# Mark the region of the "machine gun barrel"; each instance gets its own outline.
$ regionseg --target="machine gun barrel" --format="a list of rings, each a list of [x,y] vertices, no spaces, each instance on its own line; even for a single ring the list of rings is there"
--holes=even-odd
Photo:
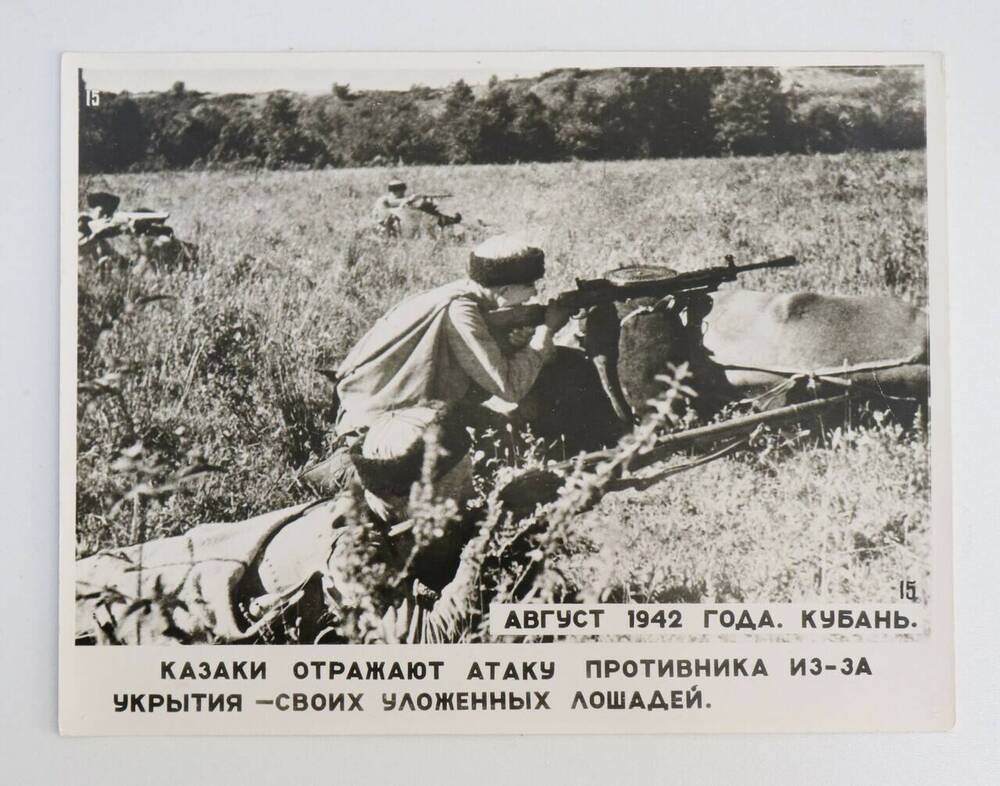
[[[795,256],[786,256],[771,260],[743,265],[737,265],[732,256],[726,256],[727,264],[678,274],[670,277],[650,278],[618,283],[605,278],[585,280],[577,279],[577,288],[559,293],[548,302],[575,310],[610,302],[620,302],[639,297],[663,297],[685,293],[708,292],[716,290],[720,284],[737,280],[740,274],[756,270],[776,268],[793,267],[799,264]],[[492,310],[486,314],[486,321],[492,328],[500,330],[543,324],[545,316],[546,304],[524,304]]]

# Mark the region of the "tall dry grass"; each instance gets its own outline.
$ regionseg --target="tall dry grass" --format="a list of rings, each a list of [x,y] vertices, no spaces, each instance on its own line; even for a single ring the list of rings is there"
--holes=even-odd
[[[80,382],[77,513],[78,553],[183,531],[198,522],[242,519],[308,497],[294,477],[310,457],[324,452],[332,417],[330,384],[316,370],[333,366],[378,316],[405,295],[461,276],[470,243],[422,238],[387,244],[358,232],[389,173],[381,169],[298,172],[145,174],[85,179],[80,188],[120,193],[125,207],[142,205],[170,211],[177,235],[200,246],[200,264],[192,271],[144,275],[80,269]],[[802,268],[747,277],[745,287],[896,296],[924,305],[927,295],[924,155],[914,152],[828,156],[393,169],[420,191],[452,191],[463,214],[489,226],[470,225],[470,239],[505,230],[526,229],[547,252],[550,292],[619,265],[640,262],[690,269],[720,263],[726,253],[746,261],[792,253],[804,261]],[[929,479],[926,437],[875,427],[720,461],[645,491],[608,497],[596,510],[575,517],[576,544],[549,556],[567,585],[559,592],[650,600],[689,599],[886,598],[896,578],[922,578],[927,571]]]

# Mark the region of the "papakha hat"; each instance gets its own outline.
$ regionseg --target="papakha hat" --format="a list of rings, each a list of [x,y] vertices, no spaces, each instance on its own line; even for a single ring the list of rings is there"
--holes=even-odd
[[[87,194],[86,199],[87,206],[90,208],[98,208],[108,215],[112,215],[116,212],[121,201],[120,197],[106,192],[95,192]]]
[[[516,235],[501,235],[486,240],[471,252],[468,267],[469,278],[485,287],[501,286],[513,284],[531,284],[545,274],[544,253],[541,249],[528,244],[523,238]]]
[[[449,407],[440,402],[433,402],[426,405],[402,408],[388,411],[376,417],[362,440],[351,448],[351,458],[363,487],[379,498],[408,496],[412,485],[421,479],[429,433],[432,429],[436,434],[437,456],[431,480],[438,480],[454,468],[468,452],[472,441],[454,407]]]

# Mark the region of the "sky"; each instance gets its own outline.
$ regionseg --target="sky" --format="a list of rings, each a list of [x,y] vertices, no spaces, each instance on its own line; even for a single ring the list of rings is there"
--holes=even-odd
[[[494,74],[503,79],[521,76],[534,76],[538,73],[519,73],[513,69],[481,68],[470,67],[462,69],[437,68],[433,69],[370,69],[346,68],[259,70],[233,69],[115,70],[84,68],[84,78],[88,88],[111,92],[129,91],[135,93],[167,90],[177,81],[184,82],[186,89],[212,93],[259,93],[282,89],[310,94],[329,93],[333,83],[348,84],[353,88],[362,90],[385,89],[405,90],[415,84],[444,88],[461,78],[471,84],[485,83]]]
[[[333,83],[347,84],[357,90],[405,90],[415,84],[444,88],[461,78],[471,84],[484,84],[494,74],[500,78],[533,77],[553,68],[690,67],[766,65],[785,69],[792,66],[846,64],[856,65],[912,62],[906,54],[867,53],[837,54],[772,53],[542,52],[352,52],[330,53],[303,52],[265,53],[127,53],[87,54],[72,56],[83,69],[88,88],[112,92],[128,91],[135,93],[166,90],[179,80],[190,90],[214,93],[265,93],[280,89],[309,94],[328,94]]]

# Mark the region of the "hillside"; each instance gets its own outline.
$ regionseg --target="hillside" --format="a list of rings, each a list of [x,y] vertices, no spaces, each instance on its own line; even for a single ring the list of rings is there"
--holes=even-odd
[[[386,164],[507,163],[518,161],[601,160],[921,148],[924,143],[923,81],[918,69],[910,67],[849,68],[815,67],[779,70],[762,68],[555,70],[531,77],[469,85],[460,81],[442,89],[416,85],[406,90],[352,90],[349,85],[332,83],[330,93],[316,96],[283,91],[255,94],[213,94],[187,90],[181,81],[162,93],[103,95],[99,108],[81,106],[81,170],[99,172],[219,167],[313,168]]]
[[[781,76],[783,92],[798,91],[806,104],[822,103],[849,106],[860,106],[870,101],[878,89],[880,76],[884,72],[914,76],[908,100],[915,109],[924,105],[923,86],[918,67],[895,66],[883,68],[865,67],[805,67],[777,69]],[[610,69],[604,70],[556,69],[534,77],[497,80],[498,84],[515,94],[532,93],[550,110],[558,107],[568,84],[572,82],[579,92],[592,91],[604,97],[612,96],[626,85],[628,74],[643,69]],[[434,116],[440,116],[444,111],[449,88],[437,88],[415,85],[408,90],[352,90],[346,85],[350,98],[335,97],[331,84],[331,94],[319,96],[299,96],[302,102],[315,108],[328,109],[342,105],[353,106],[363,99],[393,103],[402,99],[413,101],[418,107]],[[243,108],[255,115],[261,115],[268,93],[248,94],[219,94],[184,91],[184,100],[175,101],[174,108],[180,110],[203,106],[229,110]],[[159,102],[171,93],[141,93],[132,95],[140,104]],[[469,85],[476,99],[484,98],[490,89],[486,83]],[[710,69],[719,73],[723,69]]]

